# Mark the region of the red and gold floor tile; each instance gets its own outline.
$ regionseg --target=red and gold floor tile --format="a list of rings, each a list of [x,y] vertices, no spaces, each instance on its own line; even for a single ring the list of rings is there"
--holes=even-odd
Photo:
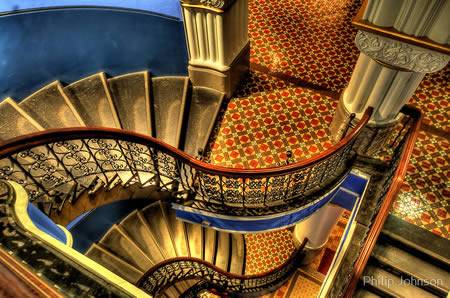
[[[233,98],[229,102],[215,141],[212,145],[210,161],[214,164],[226,166],[245,168],[266,168],[286,163],[288,150],[292,152],[292,156],[294,161],[306,158],[319,153],[332,145],[328,128],[337,102],[331,97],[301,87],[289,87],[284,89],[268,92],[258,93],[247,97]]]
[[[450,240],[450,142],[446,139],[421,131],[416,142],[402,189],[393,207],[392,213],[397,216],[409,222],[424,228],[432,232]]]
[[[295,250],[295,248],[291,232],[287,230],[281,230],[272,232],[253,234],[246,234],[246,246],[247,250],[246,261],[246,274],[254,274],[266,272],[286,262]]]

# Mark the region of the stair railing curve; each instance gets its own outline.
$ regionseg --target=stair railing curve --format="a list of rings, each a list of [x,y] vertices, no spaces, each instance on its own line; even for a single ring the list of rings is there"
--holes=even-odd
[[[234,297],[248,297],[260,295],[275,288],[287,280],[298,267],[304,255],[304,248],[308,240],[306,238],[286,262],[264,273],[249,275],[240,275],[227,272],[212,264],[200,259],[189,257],[180,257],[168,259],[156,265],[148,270],[137,283],[137,286],[152,295],[156,296],[169,287],[183,280],[198,279],[205,281],[212,287],[223,294],[231,295]]]
[[[136,183],[156,186],[162,190],[169,191],[176,195],[181,202],[185,202],[189,199],[195,208],[221,213],[233,215],[233,210],[239,215],[268,214],[278,212],[277,208],[293,208],[288,204],[307,205],[309,201],[298,199],[307,197],[336,183],[349,170],[349,165],[356,155],[354,146],[358,136],[369,121],[373,108],[368,108],[362,118],[352,131],[340,141],[323,152],[311,158],[277,167],[258,169],[242,169],[230,168],[209,164],[199,160],[153,137],[125,130],[97,127],[65,128],[45,131],[19,137],[0,144],[0,179],[16,181],[26,189],[30,196],[30,201],[46,204],[49,213],[53,210],[61,211],[67,201],[75,200],[84,190],[94,187],[82,183],[86,177],[94,177],[104,185],[112,185],[117,173],[131,172]],[[149,179],[143,182],[143,175]]]

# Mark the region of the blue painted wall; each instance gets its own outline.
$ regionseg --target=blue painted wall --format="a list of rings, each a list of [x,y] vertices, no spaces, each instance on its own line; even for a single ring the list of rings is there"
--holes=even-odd
[[[159,13],[181,19],[181,8],[179,0],[2,0],[0,3],[0,12],[8,12],[20,10],[38,9],[59,7],[78,6],[113,7],[121,8],[141,10]]]
[[[153,202],[146,199],[136,199],[132,200],[128,200],[120,201],[105,205],[90,211],[86,214],[81,215],[65,227],[71,232],[73,239],[73,248],[82,253],[86,252],[92,244],[100,240],[104,235],[114,224],[119,222],[134,210],[143,208]]]
[[[0,99],[10,96],[19,101],[31,92],[56,79],[66,82],[71,82],[101,70],[113,76],[123,73],[145,69],[149,69],[153,75],[186,75],[188,59],[183,24],[180,20],[151,13],[115,9],[97,8],[65,8],[0,15]]]
[[[34,205],[31,203],[29,203],[27,208],[28,214],[30,218],[33,223],[37,228],[58,240],[66,245],[67,240],[66,235],[62,229],[58,226],[45,214],[41,211]]]

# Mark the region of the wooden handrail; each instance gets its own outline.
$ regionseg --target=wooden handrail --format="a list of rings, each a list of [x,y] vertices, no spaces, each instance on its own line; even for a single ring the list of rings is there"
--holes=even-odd
[[[201,259],[190,257],[178,257],[167,259],[155,265],[148,270],[139,280],[136,284],[141,285],[147,278],[153,274],[159,269],[171,264],[182,262],[193,262],[199,264],[201,264],[218,273],[225,276],[229,279],[235,279],[243,281],[247,280],[256,279],[260,279],[268,277],[276,272],[280,271],[288,265],[292,265],[302,253],[309,239],[305,238],[298,248],[294,251],[287,261],[275,267],[268,271],[256,274],[248,275],[242,275],[228,272],[220,268],[213,264]]]
[[[407,105],[402,108],[401,112],[411,117],[413,121],[410,134],[401,154],[401,159],[385,198],[375,219],[369,232],[363,247],[359,256],[355,263],[354,268],[351,274],[351,278],[345,291],[344,298],[352,298],[355,290],[372,252],[386,220],[389,214],[392,205],[402,185],[404,177],[405,177],[410,157],[411,157],[416,139],[419,132],[422,119],[422,115],[419,110],[411,106]]]
[[[219,175],[226,177],[243,178],[256,178],[276,176],[292,173],[302,168],[306,168],[327,158],[350,143],[353,139],[357,137],[368,122],[373,112],[373,108],[369,106],[357,125],[347,136],[337,143],[326,150],[308,159],[282,166],[259,169],[241,169],[214,165],[201,161],[190,155],[153,137],[131,131],[121,129],[98,127],[82,127],[53,129],[17,137],[0,144],[0,159],[25,150],[31,149],[38,146],[56,142],[87,138],[115,139],[132,142],[144,145],[152,144],[153,147],[160,151],[168,154],[196,169],[208,174]]]

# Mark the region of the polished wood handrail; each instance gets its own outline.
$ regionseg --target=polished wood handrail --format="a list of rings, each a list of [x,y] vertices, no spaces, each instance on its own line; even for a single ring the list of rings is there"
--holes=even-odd
[[[136,284],[138,285],[145,281],[147,277],[152,275],[156,271],[161,268],[169,264],[186,261],[193,262],[204,265],[209,268],[225,276],[230,279],[238,279],[243,281],[245,280],[263,278],[267,277],[276,272],[281,270],[288,265],[296,261],[297,258],[302,254],[305,247],[308,241],[308,238],[305,238],[298,248],[296,248],[287,261],[265,272],[249,275],[242,275],[228,272],[220,268],[213,264],[201,259],[190,257],[178,257],[167,259],[155,265],[148,270],[139,280]]]
[[[413,119],[412,128],[402,152],[400,161],[391,184],[378,213],[372,225],[362,249],[361,252],[356,261],[352,272],[350,281],[347,286],[344,296],[346,298],[351,298],[361,277],[374,248],[378,238],[383,228],[385,222],[388,216],[392,205],[395,200],[400,189],[407,171],[409,160],[412,154],[416,139],[419,132],[422,120],[422,115],[419,110],[411,106],[407,105],[402,108],[401,112],[409,116]]]
[[[208,174],[219,175],[226,177],[243,178],[256,178],[278,176],[293,173],[300,169],[307,168],[327,158],[346,146],[351,142],[359,135],[370,119],[373,112],[373,107],[368,107],[361,119],[354,129],[345,137],[340,141],[326,150],[308,159],[282,166],[257,169],[241,169],[214,165],[201,161],[190,155],[153,137],[131,131],[121,129],[98,127],[83,127],[52,129],[22,136],[9,140],[0,145],[0,159],[25,150],[31,149],[35,147],[57,142],[89,138],[112,139],[137,143],[143,145],[147,145],[151,144],[153,148],[170,155],[196,169]]]
[[[353,26],[360,30],[366,31],[390,38],[421,47],[429,49],[440,52],[445,54],[450,55],[450,46],[443,44],[438,43],[426,37],[417,37],[410,35],[404,33],[399,31],[392,27],[381,27],[362,19],[368,4],[368,0],[364,0],[357,14],[352,21]]]

